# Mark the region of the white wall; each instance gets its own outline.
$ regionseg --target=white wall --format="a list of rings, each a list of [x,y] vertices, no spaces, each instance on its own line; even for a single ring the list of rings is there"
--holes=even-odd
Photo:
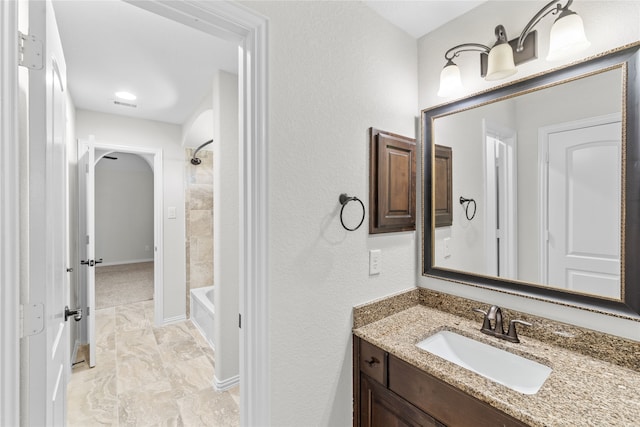
[[[548,63],[545,59],[548,49],[548,34],[554,19],[547,18],[538,25],[538,53],[539,59],[520,66],[517,74],[506,80],[495,82],[486,82],[478,76],[478,54],[470,53],[461,55],[458,62],[468,94],[503,84],[509,81],[531,75],[630,43],[640,40],[640,1],[589,1],[574,3],[572,7],[583,19],[591,47],[586,51],[558,63]],[[494,42],[493,29],[498,24],[504,24],[510,39],[516,37],[527,22],[545,3],[541,1],[520,1],[516,2],[488,2],[418,40],[419,64],[419,105],[422,110],[442,103],[443,99],[437,97],[439,74],[444,64],[444,52],[454,45],[466,42],[476,42],[490,45]],[[640,341],[640,329],[636,322],[583,310],[502,293],[448,282],[421,276],[418,268],[418,282],[420,286],[514,309]]]
[[[211,109],[213,100],[212,95],[208,93],[197,107],[189,116],[182,125],[182,134],[181,145],[184,147],[192,147],[196,148],[213,137],[213,118],[211,113]],[[211,149],[208,145],[205,149]]]
[[[164,280],[163,298],[164,302],[163,310],[165,319],[176,319],[185,315],[185,294],[186,290],[185,269],[185,256],[184,243],[185,239],[184,204],[184,151],[180,145],[181,137],[181,126],[146,120],[136,119],[84,110],[76,110],[76,136],[81,139],[94,135],[96,143],[136,147],[163,149],[163,228],[164,264],[163,270]],[[168,219],[168,207],[176,207],[176,219]]]
[[[104,265],[124,264],[128,263],[150,261],[154,259],[153,194],[154,189],[153,172],[147,161],[138,155],[115,152],[108,155],[117,158],[116,160],[101,158],[95,166],[95,254],[97,259],[102,258]]]
[[[415,39],[388,23],[360,2],[250,2],[246,4],[269,18],[269,278],[271,415],[270,426],[346,426],[352,424],[352,306],[415,286],[416,252],[415,232],[369,236],[366,223],[355,232],[346,232],[339,223],[339,193],[357,196],[368,206],[368,128],[372,126],[388,131],[412,137],[416,136],[417,98],[417,60]],[[368,249],[382,249],[382,273],[377,276],[368,276]]]
[[[221,387],[228,382],[236,380],[239,373],[239,335],[238,324],[239,302],[239,259],[240,255],[239,244],[240,239],[239,226],[240,211],[239,200],[240,189],[239,174],[239,137],[238,76],[220,70],[213,78],[213,115],[214,143],[208,147],[213,147],[214,196],[214,252],[214,299],[216,303],[216,321],[214,325],[215,361],[215,384]]]

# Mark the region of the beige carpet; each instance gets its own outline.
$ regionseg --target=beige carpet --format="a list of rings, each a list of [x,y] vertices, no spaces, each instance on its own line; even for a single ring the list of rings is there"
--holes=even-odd
[[[95,283],[96,303],[96,309],[112,307],[141,301],[152,300],[154,288],[153,262],[143,262],[145,263],[128,264],[96,267]]]

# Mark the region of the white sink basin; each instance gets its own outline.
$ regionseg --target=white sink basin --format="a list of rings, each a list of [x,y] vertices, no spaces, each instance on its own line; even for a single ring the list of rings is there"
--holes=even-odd
[[[512,389],[519,392],[530,395],[537,393],[540,388],[551,373],[552,369],[537,362],[458,334],[450,331],[441,331],[416,344],[418,347]]]

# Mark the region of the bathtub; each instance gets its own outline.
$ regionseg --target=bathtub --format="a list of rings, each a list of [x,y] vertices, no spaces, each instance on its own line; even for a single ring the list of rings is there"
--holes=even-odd
[[[191,320],[212,348],[214,348],[214,342],[213,338],[215,310],[213,291],[213,286],[198,288],[190,290],[190,306]]]

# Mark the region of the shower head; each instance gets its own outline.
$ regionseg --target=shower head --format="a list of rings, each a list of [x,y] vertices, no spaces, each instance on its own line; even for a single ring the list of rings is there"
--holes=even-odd
[[[213,141],[214,140],[209,140],[198,147],[193,154],[193,156],[191,160],[190,159],[191,164],[196,165],[202,164],[201,163],[201,159],[197,158],[196,155],[202,148],[212,143]]]

